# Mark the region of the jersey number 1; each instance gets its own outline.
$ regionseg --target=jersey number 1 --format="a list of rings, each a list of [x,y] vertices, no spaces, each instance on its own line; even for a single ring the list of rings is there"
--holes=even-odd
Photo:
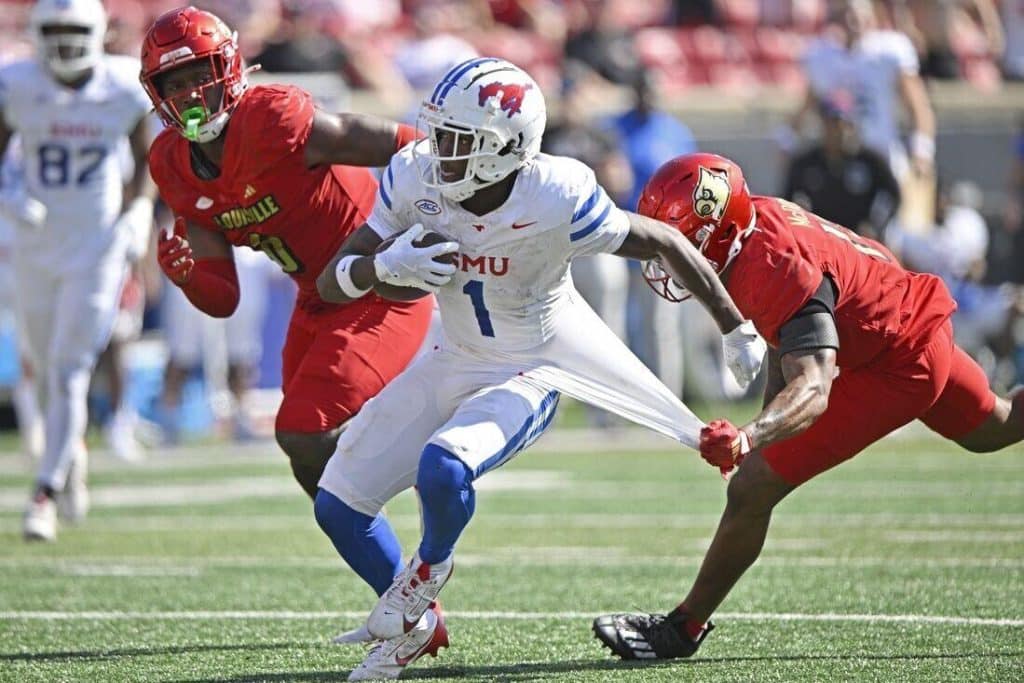
[[[469,280],[461,290],[469,296],[480,328],[481,334],[487,337],[493,337],[495,336],[490,316],[485,304],[483,293],[483,282],[479,280]]]

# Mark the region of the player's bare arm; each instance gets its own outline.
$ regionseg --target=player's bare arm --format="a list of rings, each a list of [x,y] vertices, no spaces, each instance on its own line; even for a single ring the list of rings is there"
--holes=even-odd
[[[910,150],[918,172],[928,171],[934,163],[936,124],[934,112],[928,97],[928,93],[920,76],[912,73],[905,73],[900,76],[899,85],[900,95],[909,112],[913,127],[913,132],[910,139]]]
[[[778,386],[780,374],[784,384],[767,403],[763,411],[742,429],[749,436],[751,448],[760,448],[791,437],[810,427],[827,408],[829,394],[836,367],[836,350],[831,348],[800,350],[785,354],[773,363],[775,367],[766,390],[766,398]]]
[[[744,318],[733,302],[725,287],[706,259],[697,251],[695,247],[676,230],[661,222],[635,213],[625,212],[630,221],[630,231],[622,245],[615,253],[620,256],[640,260],[658,259],[674,279],[685,286],[708,309],[723,334],[735,329],[743,323]]]
[[[381,117],[351,113],[333,113],[317,110],[314,115],[311,133],[304,151],[304,161],[309,168],[325,164],[334,164],[377,167],[386,165],[395,151],[399,124]]]
[[[338,266],[343,258],[353,256],[362,257],[353,260],[349,265],[349,274],[354,285],[360,289],[370,289],[377,281],[372,255],[383,239],[371,228],[366,223],[351,234],[317,278],[317,287],[320,297],[327,303],[345,303],[359,298],[349,296],[341,289],[336,274]]]
[[[191,247],[195,259],[225,259],[233,261],[233,254],[231,244],[219,233],[203,228],[192,222],[185,220],[186,230],[185,245]]]

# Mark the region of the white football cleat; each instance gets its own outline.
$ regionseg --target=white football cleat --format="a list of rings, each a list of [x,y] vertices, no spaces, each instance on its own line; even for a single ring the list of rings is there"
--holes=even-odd
[[[25,510],[23,521],[23,536],[26,541],[56,541],[57,527],[56,506],[54,500],[44,495],[40,494],[33,497],[29,502]]]
[[[86,483],[86,479],[88,471],[88,452],[83,443],[70,468],[64,489],[56,497],[57,514],[60,518],[72,524],[80,523],[87,516],[90,506],[90,498]]]
[[[395,638],[411,631],[431,606],[453,571],[453,561],[451,555],[447,560],[435,565],[430,565],[421,561],[417,552],[410,561],[408,566],[395,578],[392,584],[380,598],[368,618],[366,624],[368,632],[376,638],[385,640]]]
[[[435,607],[426,611],[410,631],[390,640],[384,640],[373,647],[362,662],[349,674],[348,681],[387,680],[398,679],[407,665],[426,654],[436,657],[440,648],[449,646],[448,634],[439,609]]]
[[[342,633],[334,637],[331,642],[339,645],[368,643],[377,640],[369,631],[364,623],[356,629]]]

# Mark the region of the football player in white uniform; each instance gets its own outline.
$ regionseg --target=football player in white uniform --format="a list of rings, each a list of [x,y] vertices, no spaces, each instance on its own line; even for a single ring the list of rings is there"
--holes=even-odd
[[[808,79],[808,91],[804,104],[794,117],[793,125],[798,131],[807,113],[817,110],[820,101],[829,98],[838,90],[844,90],[854,97],[856,104],[856,121],[864,144],[889,159],[894,175],[902,180],[912,168],[921,173],[930,173],[934,164],[935,142],[935,117],[919,72],[918,55],[909,38],[901,32],[877,30],[874,8],[869,0],[843,0],[835,6],[837,36],[821,37],[809,46],[802,60]],[[900,115],[898,107],[900,100],[909,111],[912,129],[909,140],[909,157],[901,139],[899,127]]]
[[[26,344],[45,389],[45,451],[38,470],[36,486],[25,512],[24,534],[27,539],[53,540],[56,536],[56,496],[63,491],[61,510],[73,521],[86,513],[83,440],[87,421],[86,396],[92,369],[111,332],[127,261],[141,253],[148,242],[155,189],[148,176],[145,156],[148,148],[146,116],[152,106],[137,79],[139,63],[137,59],[103,54],[106,15],[100,0],[39,0],[30,14],[30,28],[38,50],[37,58],[11,63],[0,70],[0,155],[5,151],[14,132],[20,137],[25,168],[24,184],[20,191],[2,192],[0,206],[18,224],[14,254],[19,293],[17,302]],[[125,196],[117,146],[128,136],[136,163]]]
[[[449,70],[421,107],[420,122],[428,137],[399,150],[385,172],[372,216],[351,237],[317,280],[321,295],[326,301],[348,301],[371,291],[393,296],[396,286],[437,292],[445,339],[415,361],[352,419],[322,477],[315,505],[317,520],[344,559],[382,596],[366,625],[340,640],[381,639],[349,679],[396,678],[409,662],[448,643],[435,599],[452,570],[452,548],[474,510],[474,480],[504,464],[535,441],[551,423],[560,393],[603,408],[695,448],[702,423],[641,363],[587,305],[573,286],[568,266],[575,257],[605,252],[638,259],[657,258],[710,309],[726,338],[735,371],[748,382],[758,370],[766,346],[740,315],[702,256],[664,224],[616,209],[587,166],[572,159],[538,154],[547,114],[541,90],[528,74],[506,61],[479,57]],[[397,540],[379,511],[392,496],[416,484],[424,517],[424,539],[404,572]],[[709,181],[704,204],[710,215],[724,211],[729,192]],[[432,246],[418,237],[428,231],[442,235]]]

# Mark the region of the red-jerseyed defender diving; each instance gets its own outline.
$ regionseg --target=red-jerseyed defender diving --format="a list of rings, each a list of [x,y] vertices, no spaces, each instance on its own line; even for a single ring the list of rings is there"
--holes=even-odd
[[[667,614],[613,614],[596,618],[593,627],[597,637],[623,659],[662,659],[692,656],[710,629],[709,617],[760,553],[774,506],[801,484],[848,459],[897,428],[917,418],[934,431],[973,452],[995,451],[1024,440],[1024,391],[1009,399],[994,395],[981,368],[954,343],[950,316],[957,306],[939,277],[905,271],[886,247],[821,218],[784,199],[750,196],[739,165],[712,153],[678,157],[662,166],[644,188],[638,212],[676,226],[711,262],[744,317],[750,319],[770,345],[768,379],[762,413],[740,428],[723,419],[713,421],[701,431],[700,450],[705,460],[726,472],[738,467],[729,484],[726,508],[695,582],[684,601]],[[678,301],[687,295],[652,261],[646,270],[649,282],[663,297]]]

